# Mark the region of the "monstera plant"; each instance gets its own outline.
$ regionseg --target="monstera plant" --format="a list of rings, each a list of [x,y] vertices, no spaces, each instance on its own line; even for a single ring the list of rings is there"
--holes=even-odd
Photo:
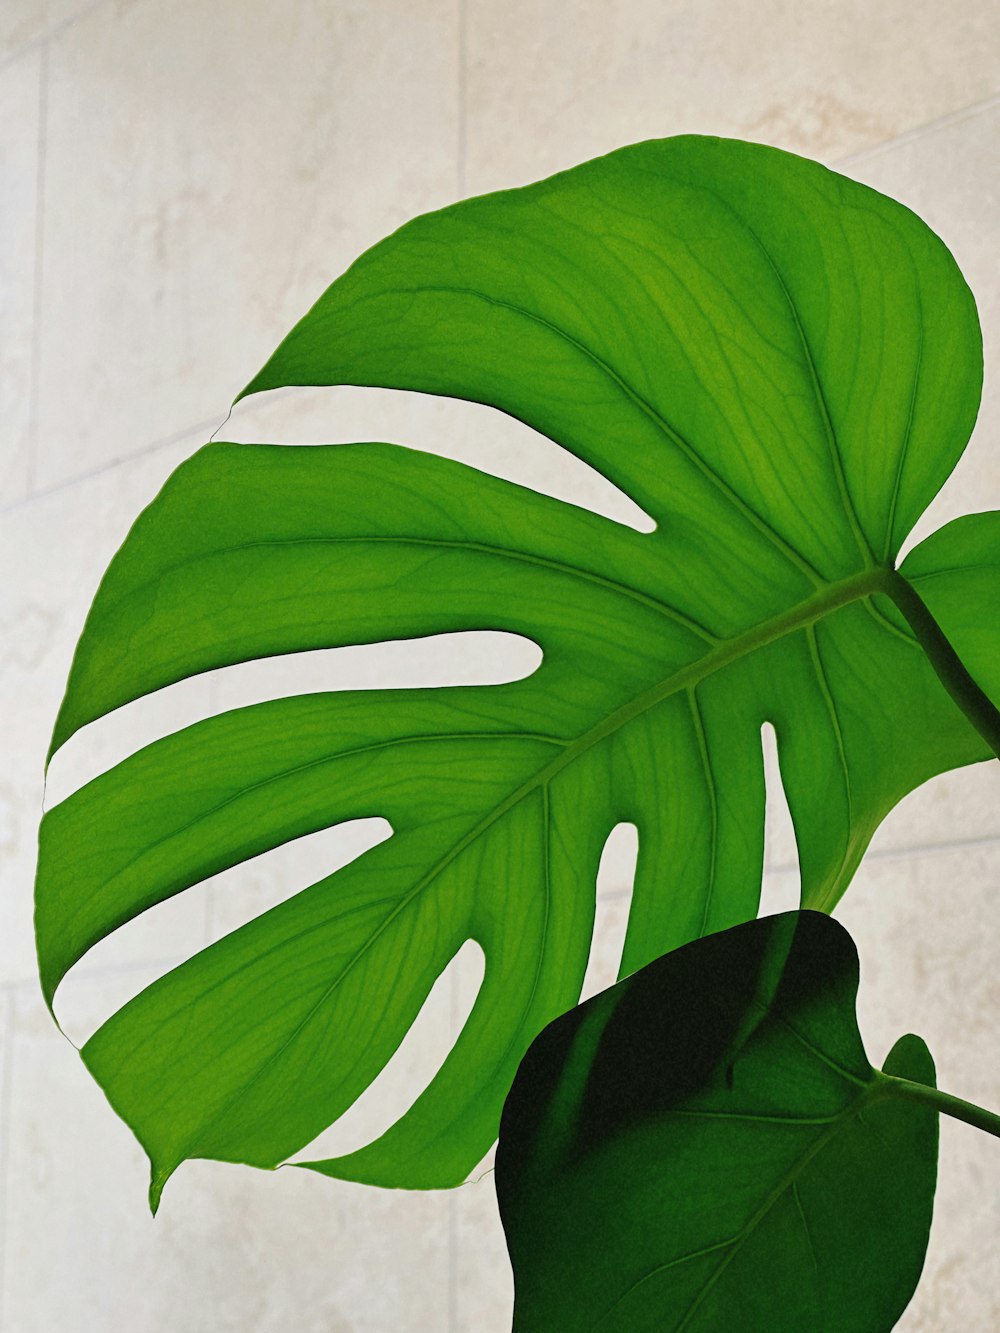
[[[253,658],[466,630],[508,630],[538,644],[544,660],[529,678],[499,686],[311,693],[224,712],[147,746],[49,811],[41,824],[36,923],[43,989],[50,1004],[62,976],[97,942],[155,904],[278,844],[359,816],[384,815],[391,838],[198,954],[130,1001],[84,1045],[84,1061],[151,1157],[153,1207],[170,1173],[192,1156],[272,1167],[303,1147],[353,1103],[397,1049],[437,976],[470,938],[485,951],[485,977],[467,1023],[440,1070],[394,1127],[356,1153],[303,1164],[328,1175],[388,1186],[439,1187],[460,1183],[494,1141],[504,1100],[531,1040],[578,1000],[593,930],[597,860],[613,825],[635,822],[641,842],[621,974],[757,916],[765,805],[760,726],[772,722],[799,850],[803,906],[828,913],[842,896],[880,819],[931,775],[995,755],[1000,747],[1000,514],[971,515],[946,526],[896,564],[900,546],[961,455],[977,413],[983,360],[974,300],[946,247],[907,209],[814,163],[758,145],[687,136],[635,145],[523,189],[473,199],[413,221],[363,255],[301,320],[239,397],[290,385],[379,385],[475,400],[518,417],[598,470],[646,511],[656,529],[644,533],[442,458],[382,443],[292,448],[211,443],[179,468],[135,525],[101,582],[77,649],[51,749],[114,709],[186,677]]]

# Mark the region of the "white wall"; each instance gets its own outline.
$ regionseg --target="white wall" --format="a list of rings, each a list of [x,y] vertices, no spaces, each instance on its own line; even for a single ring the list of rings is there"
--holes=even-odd
[[[107,559],[170,470],[219,424],[232,397],[295,319],[355,254],[410,216],[465,194],[520,183],[631,140],[692,130],[756,138],[815,155],[911,204],[946,238],[976,290],[987,333],[988,397],[972,449],[934,511],[934,525],[959,510],[1000,505],[997,383],[1000,28],[993,0],[811,0],[577,0],[282,0],[4,0],[0,13],[0,911],[0,1330],[4,1333],[260,1330],[485,1333],[509,1327],[510,1285],[489,1175],[449,1196],[370,1191],[299,1173],[189,1163],[170,1184],[155,1223],[145,1211],[146,1162],[42,1009],[30,933],[32,867],[46,742],[80,623]],[[942,1087],[999,1107],[996,893],[1000,888],[1000,772],[995,766],[947,776],[914,796],[887,821],[841,912],[862,947],[864,1032],[876,1060],[903,1029],[921,1032],[936,1052]],[[387,438],[439,448],[560,493],[601,501],[529,433],[476,409],[361,391],[281,397],[240,410],[224,434],[239,439]],[[924,1282],[900,1327],[910,1333],[1000,1328],[1000,1143],[945,1123],[938,1209]],[[308,880],[330,843],[293,849],[189,896],[100,948],[67,982],[63,1013],[77,1038],[179,957]],[[204,681],[103,728],[52,771],[54,789],[113,760],[124,745],[268,687],[345,680],[368,665],[353,660]],[[395,1069],[346,1132],[379,1124],[441,1057],[474,980],[466,969],[442,983]],[[627,881],[627,854],[606,857],[602,913],[607,929],[595,976],[609,976]],[[769,839],[769,902],[792,899],[791,843],[779,810]],[[488,673],[490,655],[480,647],[473,669]]]

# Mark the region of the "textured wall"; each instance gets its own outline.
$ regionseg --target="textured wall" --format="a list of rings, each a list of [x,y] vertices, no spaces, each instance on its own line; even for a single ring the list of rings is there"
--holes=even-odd
[[[913,205],[951,245],[978,296],[987,334],[988,397],[972,449],[934,509],[933,526],[962,509],[1000,506],[998,424],[1000,33],[993,0],[827,0],[575,0],[202,0],[6,0],[0,11],[0,639],[0,1330],[4,1333],[259,1330],[485,1333],[509,1327],[510,1286],[489,1175],[449,1196],[375,1192],[289,1170],[272,1174],[202,1162],[185,1166],[169,1186],[155,1224],[145,1212],[145,1159],[45,1014],[37,992],[30,928],[33,844],[42,797],[40,766],[74,642],[101,571],[141,505],[224,417],[227,402],[317,293],[357,252],[411,215],[465,194],[519,183],[632,140],[694,130],[759,139],[815,155]],[[943,1087],[998,1107],[995,895],[1000,887],[1000,771],[993,765],[951,775],[918,792],[887,821],[841,912],[862,946],[862,1028],[877,1060],[902,1029],[922,1032],[936,1052]],[[480,409],[399,395],[341,391],[278,395],[240,410],[224,433],[233,439],[386,439],[439,449],[611,512],[617,500],[525,429]],[[371,822],[284,849],[168,904],[96,951],[67,981],[59,1010],[76,1041],[173,962],[381,836]],[[924,1282],[900,1327],[909,1333],[1000,1328],[1000,1143],[946,1123],[939,1203]],[[433,649],[413,665],[368,649],[243,669],[192,683],[94,728],[53,765],[49,801],[139,743],[208,711],[268,694],[338,683],[441,681],[455,665]],[[472,950],[441,982],[387,1077],[324,1143],[348,1146],[385,1124],[441,1059],[477,981]],[[626,900],[631,839],[621,829],[605,857],[594,983],[612,976]],[[777,799],[769,835],[767,896],[774,907],[794,900],[794,849]],[[519,665],[473,637],[462,678],[485,681]]]

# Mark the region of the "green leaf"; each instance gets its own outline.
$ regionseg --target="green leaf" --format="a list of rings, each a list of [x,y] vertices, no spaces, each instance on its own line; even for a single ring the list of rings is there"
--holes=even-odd
[[[515,1277],[515,1333],[629,1333],[739,1329],[741,1333],[881,1333],[892,1328],[916,1287],[926,1250],[935,1191],[938,1127],[934,1108],[896,1096],[898,1078],[934,1087],[934,1065],[922,1040],[908,1035],[896,1043],[881,1074],[869,1066],[854,1013],[858,959],[849,934],[829,917],[808,911],[766,918],[690,943],[555,1021],[532,1043],[503,1109],[495,1181]]]
[[[933,534],[905,558],[901,570],[960,655],[973,680],[995,699],[1000,699],[1000,656],[996,639],[996,612],[1000,605],[1000,513],[990,512],[961,516]]]
[[[756,915],[765,803],[759,728],[772,721],[797,835],[806,906],[835,904],[883,815],[932,774],[989,756],[996,668],[976,683],[892,561],[902,539],[959,457],[977,412],[982,354],[973,299],[943,244],[902,206],[804,159],[752,145],[687,137],[638,145],[525,189],[468,201],[413,222],[363,256],[304,318],[246,392],[303,382],[387,385],[474,398],[520,416],[601,471],[653,515],[657,530],[645,534],[443,459],[382,444],[305,448],[211,444],[181,467],[136,524],[101,584],[78,648],[52,746],[124,703],[199,672],[266,655],[475,629],[513,631],[539,644],[545,660],[530,678],[504,686],[314,694],[227,712],[152,744],[47,813],[42,826],[35,919],[45,995],[95,942],[157,902],[269,848],[355,816],[386,816],[395,836],[191,959],[122,1008],[84,1047],[85,1061],[153,1159],[153,1200],[176,1165],[192,1155],[271,1166],[305,1145],[356,1100],[398,1046],[435,979],[468,938],[486,951],[485,980],[467,1024],[444,1066],[405,1116],[374,1144],[315,1169],[382,1185],[441,1186],[460,1182],[494,1139],[502,1101],[530,1039],[578,998],[592,933],[596,868],[607,832],[622,819],[638,824],[641,848],[622,969],[627,973],[686,941]],[[995,624],[981,613],[978,570],[947,558],[947,580],[931,542],[910,558],[942,624],[976,614],[988,626],[975,663],[989,662]]]

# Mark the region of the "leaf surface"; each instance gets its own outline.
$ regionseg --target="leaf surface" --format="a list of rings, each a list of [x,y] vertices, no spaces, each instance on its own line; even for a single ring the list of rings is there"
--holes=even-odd
[[[393,825],[391,839],[195,956],[124,1007],[87,1043],[83,1058],[153,1158],[153,1198],[182,1159],[198,1155],[271,1166],[305,1145],[356,1100],[398,1046],[435,979],[468,938],[486,952],[484,986],[451,1055],[409,1112],[376,1143],[315,1169],[380,1184],[435,1187],[460,1182],[488,1148],[520,1056],[543,1025],[576,1001],[588,957],[600,847],[616,822],[637,823],[641,847],[622,972],[702,935],[754,917],[759,897],[764,794],[759,728],[772,721],[796,830],[806,906],[831,908],[845,888],[877,823],[901,797],[934,774],[991,754],[970,718],[998,695],[995,621],[984,615],[978,556],[933,540],[912,554],[913,584],[892,568],[900,542],[959,457],[978,409],[982,354],[973,300],[945,246],[905,208],[817,165],[758,145],[686,137],[637,145],[538,184],[420,217],[364,255],[316,304],[245,392],[293,384],[383,384],[480,400],[517,415],[584,459],[644,506],[658,526],[645,534],[440,458],[381,443],[310,448],[211,444],[181,466],[138,521],[104,577],[78,647],[52,748],[110,710],[192,674],[262,656],[465,630],[505,630],[531,638],[545,655],[535,674],[511,685],[316,694],[277,700],[215,716],[145,748],[47,813],[41,829],[36,922],[45,995],[93,944],[155,903],[267,849],[344,820],[380,814]],[[927,615],[917,583],[975,660],[974,679]],[[988,518],[979,545],[997,550]]]
[[[930,1229],[937,1164],[937,1111],[895,1095],[893,1080],[870,1068],[853,1013],[858,981],[857,955],[846,931],[827,916],[806,911],[766,918],[690,943],[556,1020],[537,1038],[524,1059],[504,1108],[496,1167],[497,1192],[515,1275],[515,1333],[682,1333],[737,1329],[744,1333],[884,1333],[893,1327],[917,1285]],[[933,1087],[934,1065],[921,1039],[909,1035],[896,1042],[884,1073]]]

